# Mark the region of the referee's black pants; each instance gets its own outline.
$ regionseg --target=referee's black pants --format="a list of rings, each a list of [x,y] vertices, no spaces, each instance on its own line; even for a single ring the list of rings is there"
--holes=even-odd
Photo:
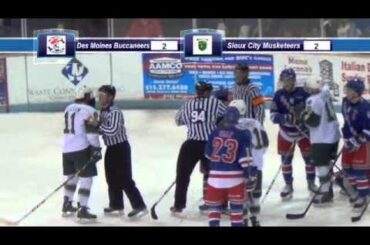
[[[123,190],[128,198],[130,202],[133,209],[136,209],[146,207],[142,197],[132,177],[131,156],[131,151],[130,144],[126,140],[125,142],[110,146],[108,146],[105,155],[105,172],[106,180],[108,185],[109,201],[109,207],[116,209],[124,209],[123,194]]]
[[[208,167],[208,159],[204,155],[206,141],[198,141],[189,139],[184,142],[181,147],[178,157],[177,166],[176,181],[175,200],[175,204],[174,204],[176,208],[186,208],[186,202],[187,192],[190,180],[191,174],[198,161],[201,161],[204,166]]]

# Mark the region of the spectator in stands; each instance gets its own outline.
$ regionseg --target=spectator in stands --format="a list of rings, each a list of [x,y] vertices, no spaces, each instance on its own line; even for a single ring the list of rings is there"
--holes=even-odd
[[[323,21],[324,35],[326,37],[337,37],[337,21],[333,19],[326,19]]]
[[[370,37],[370,19],[355,19],[354,22],[355,20],[356,27],[360,30],[362,34],[361,36],[364,37]]]
[[[219,22],[216,29],[223,32],[225,37],[229,34],[228,32],[228,28],[222,20],[221,22]]]
[[[127,35],[127,37],[162,37],[163,33],[162,26],[159,19],[147,19],[142,18],[138,19],[134,19],[129,28]]]
[[[361,36],[361,32],[356,26],[355,22],[351,21],[353,20],[345,19],[341,19],[338,24],[337,32],[337,36],[340,37],[357,37]]]
[[[311,31],[308,35],[310,37],[321,37],[321,34],[319,28],[315,27],[313,27]]]
[[[246,25],[241,25],[240,28],[239,35],[237,36],[242,37],[249,37],[250,35],[250,26]]]
[[[281,28],[284,21],[284,19],[262,19],[262,27],[263,37],[280,37],[282,32]]]
[[[58,23],[57,25],[57,29],[65,29],[65,27],[63,23]]]
[[[258,36],[258,20],[256,19],[241,19],[236,22],[235,24],[237,29],[237,32],[236,32],[239,37],[253,37]]]

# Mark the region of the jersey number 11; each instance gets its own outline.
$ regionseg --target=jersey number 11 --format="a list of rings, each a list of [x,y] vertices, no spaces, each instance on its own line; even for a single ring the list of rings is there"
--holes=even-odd
[[[74,126],[75,122],[75,113],[68,114],[70,113],[66,112],[64,116],[65,118],[65,126],[64,133],[67,134],[75,134],[75,130]],[[69,126],[69,122],[70,120],[70,124]]]

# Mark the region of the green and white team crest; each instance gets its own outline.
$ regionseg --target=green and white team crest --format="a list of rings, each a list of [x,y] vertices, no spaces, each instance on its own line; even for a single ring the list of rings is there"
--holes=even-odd
[[[194,35],[193,38],[193,55],[212,55],[212,35]]]
[[[202,40],[198,40],[198,47],[200,51],[202,51],[206,50],[208,44],[207,41],[209,40],[205,39],[200,39]]]

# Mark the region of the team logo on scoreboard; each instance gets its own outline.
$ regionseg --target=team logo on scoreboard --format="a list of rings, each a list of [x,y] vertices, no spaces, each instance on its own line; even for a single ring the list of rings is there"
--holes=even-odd
[[[158,58],[149,60],[149,74],[151,77],[160,78],[177,78],[182,76],[183,72],[183,67],[180,59],[171,58],[167,57],[160,57],[162,58]]]
[[[47,38],[47,55],[65,55],[66,53],[66,36],[64,35],[48,35]]]
[[[71,59],[69,63],[63,68],[62,73],[69,81],[75,85],[79,84],[84,78],[88,73],[88,68],[81,63],[78,59],[74,58],[72,59]]]
[[[56,29],[44,29],[42,30],[38,30],[34,31],[34,34],[37,38],[37,42],[34,42],[34,47],[37,51],[37,57],[34,61],[41,62],[46,62],[50,61],[54,62],[59,60],[61,61],[65,58],[71,58],[75,57],[75,39],[78,34],[78,32],[72,30]]]
[[[206,50],[207,46],[207,44],[208,44],[206,39],[204,40],[199,40],[198,42],[198,46],[199,50],[203,51]]]
[[[193,54],[196,55],[212,55],[212,35],[194,35],[193,38]]]

